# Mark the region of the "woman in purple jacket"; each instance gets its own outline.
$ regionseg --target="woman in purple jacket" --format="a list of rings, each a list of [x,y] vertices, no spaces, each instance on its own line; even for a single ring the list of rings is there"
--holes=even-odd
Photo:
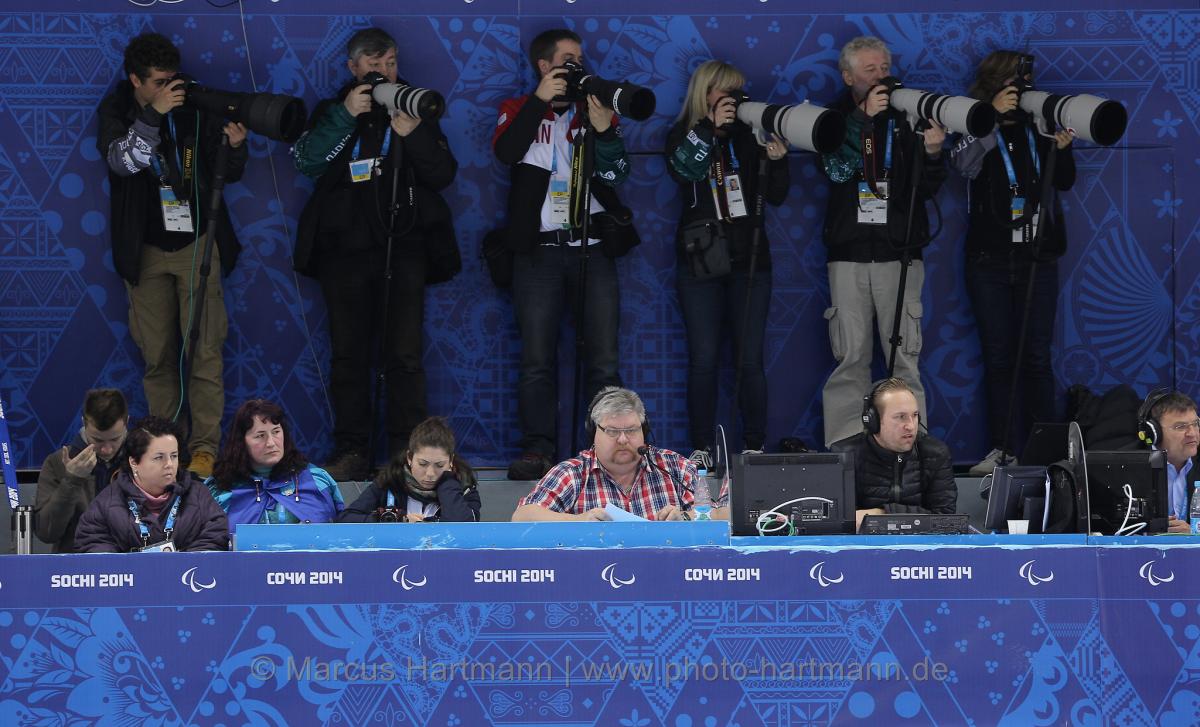
[[[149,416],[136,423],[129,431],[126,442],[126,454],[115,482],[100,493],[81,517],[76,532],[76,543],[80,552],[194,551],[228,550],[228,526],[226,516],[203,484],[195,480],[185,471],[179,481],[179,442],[181,437],[176,424],[159,417]]]

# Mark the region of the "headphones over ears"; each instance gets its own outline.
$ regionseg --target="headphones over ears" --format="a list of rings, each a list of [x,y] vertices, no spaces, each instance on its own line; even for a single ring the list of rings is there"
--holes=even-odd
[[[878,434],[881,429],[881,422],[879,413],[875,405],[875,398],[880,387],[885,383],[890,380],[885,378],[873,382],[868,392],[863,398],[863,404],[861,418],[864,430],[870,434]]]
[[[1156,418],[1151,415],[1156,405],[1166,397],[1176,392],[1170,388],[1161,388],[1150,391],[1137,412],[1138,426],[1138,439],[1152,448],[1159,448],[1162,436],[1162,427]]]
[[[596,424],[593,417],[593,413],[599,404],[611,397],[629,391],[620,387],[614,386],[605,386],[594,397],[589,405],[584,424],[584,428],[588,443],[594,442],[596,431]],[[651,429],[648,417],[641,425],[644,442],[649,444],[651,437]]]

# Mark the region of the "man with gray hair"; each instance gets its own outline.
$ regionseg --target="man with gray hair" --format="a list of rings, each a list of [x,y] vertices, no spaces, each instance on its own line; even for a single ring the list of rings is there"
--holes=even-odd
[[[318,279],[327,306],[331,344],[330,390],[334,412],[334,456],[324,467],[337,481],[365,479],[372,465],[374,452],[368,452],[373,418],[371,365],[386,371],[385,406],[389,454],[404,451],[412,428],[426,417],[426,384],[422,361],[422,334],[425,283],[442,251],[454,244],[450,210],[438,192],[452,183],[458,166],[436,119],[420,119],[373,102],[368,74],[380,74],[387,83],[398,83],[396,41],[379,27],[357,31],[348,41],[346,67],[354,77],[332,98],[321,101],[310,118],[309,128],[291,150],[298,171],[318,181],[300,217],[293,263],[296,270]]]
[[[519,504],[512,517],[513,521],[611,520],[604,507],[610,505],[648,520],[690,520],[694,504],[694,492],[698,474],[693,463],[678,453],[646,444],[649,431],[644,404],[636,392],[611,385],[602,389],[589,405],[587,429],[594,439],[592,447],[550,469]]]
[[[919,379],[918,362],[921,345],[921,292],[925,275],[920,249],[931,237],[924,203],[935,195],[947,175],[942,150],[946,130],[935,124],[923,133],[912,129],[905,117],[889,109],[889,88],[880,82],[891,73],[891,53],[878,37],[857,37],[844,46],[838,65],[847,88],[845,95],[829,107],[845,113],[848,131],[839,150],[823,156],[823,169],[831,181],[823,237],[827,250],[831,305],[825,312],[833,355],[837,363],[823,390],[825,442],[827,446],[858,431],[862,392],[870,387],[875,329],[887,355],[895,314],[902,314],[894,375],[907,381],[925,418],[924,391]],[[916,248],[911,252],[902,312],[896,308],[911,193],[911,177],[918,134],[922,134],[924,172],[918,180],[909,245]]]

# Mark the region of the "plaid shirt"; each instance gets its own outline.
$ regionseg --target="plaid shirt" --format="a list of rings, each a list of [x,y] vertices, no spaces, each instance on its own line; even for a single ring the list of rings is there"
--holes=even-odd
[[[694,501],[693,492],[698,475],[693,462],[672,451],[650,447],[650,454],[657,466],[651,466],[642,457],[629,495],[625,494],[596,458],[594,449],[583,450],[578,457],[567,460],[550,469],[519,505],[535,504],[555,512],[579,514],[594,508],[602,508],[609,503],[648,520],[655,520],[657,511],[668,505],[679,505],[682,498],[682,509],[690,509]],[[663,470],[673,474],[669,477]]]

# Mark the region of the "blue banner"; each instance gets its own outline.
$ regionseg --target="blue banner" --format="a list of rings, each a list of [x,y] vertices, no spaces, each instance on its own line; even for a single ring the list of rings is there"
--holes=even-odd
[[[153,720],[174,724],[252,723],[277,725],[328,723],[662,725],[738,724],[745,726],[915,719],[926,724],[1089,724],[1118,717],[1128,724],[1191,724],[1200,691],[1200,590],[1196,547],[746,548],[713,547],[511,551],[431,550],[358,552],[34,556],[0,559],[0,684],[0,723]]]
[[[19,491],[10,437],[5,413],[3,400],[0,398],[0,477],[7,492],[10,509],[15,511],[19,504]]]

